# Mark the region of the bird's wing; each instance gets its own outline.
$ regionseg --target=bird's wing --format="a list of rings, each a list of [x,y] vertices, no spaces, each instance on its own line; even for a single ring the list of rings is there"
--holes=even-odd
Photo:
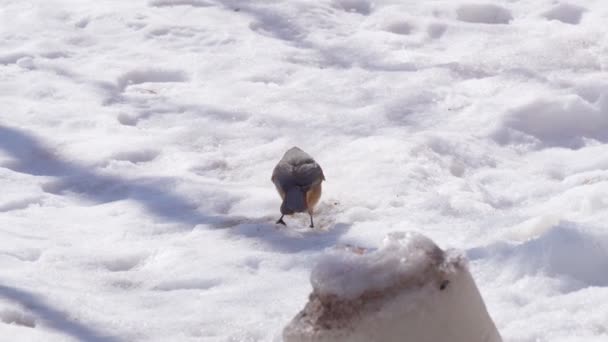
[[[310,187],[324,180],[324,175],[322,169],[316,162],[313,161],[296,166],[293,173],[296,184],[302,187]]]
[[[325,179],[322,169],[311,156],[297,147],[294,147],[286,152],[273,171],[272,180],[276,185],[286,191],[295,186],[307,189]]]

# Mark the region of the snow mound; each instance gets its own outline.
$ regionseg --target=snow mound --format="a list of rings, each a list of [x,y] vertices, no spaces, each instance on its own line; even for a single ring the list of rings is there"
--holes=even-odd
[[[495,140],[502,144],[526,142],[543,146],[555,146],[573,148],[579,148],[585,145],[585,139],[606,140],[608,136],[608,123],[607,106],[600,100],[598,105],[590,103],[575,95],[568,95],[560,98],[550,99],[540,98],[515,108],[508,113],[502,127],[498,129],[494,136]]]
[[[425,270],[442,262],[445,255],[432,241],[423,235],[412,233],[392,233],[386,237],[382,248],[374,252],[365,255],[361,255],[339,251],[332,252],[322,258],[312,272],[311,281],[314,291],[323,296],[335,296],[346,299],[352,299],[360,296],[367,291],[382,291],[403,281],[407,282],[426,272]],[[452,259],[461,261],[458,255],[453,255]]]
[[[474,23],[497,24],[508,24],[513,18],[510,11],[503,7],[491,4],[465,4],[457,8],[456,12],[458,20],[466,22]]]
[[[588,232],[574,224],[570,222],[560,221],[559,223],[547,229],[539,235],[519,244],[498,244],[478,249],[471,250],[469,254],[470,258],[487,257],[494,259],[499,259],[501,263],[511,265],[520,275],[531,274],[540,274],[569,281],[574,281],[578,288],[592,286],[608,286],[608,275],[606,271],[608,267],[608,236],[602,236]]]
[[[576,5],[568,4],[558,4],[550,10],[544,13],[543,15],[546,19],[551,20],[557,20],[565,23],[574,25],[579,24],[583,14],[585,10],[585,8]]]
[[[360,249],[335,251],[322,258],[311,274],[313,291],[306,306],[284,330],[285,342],[324,341],[362,341],[439,341],[450,335],[451,342],[502,341],[486,309],[467,267],[466,261],[460,253],[453,251],[444,252],[429,239],[417,233],[392,233],[387,236],[382,247],[378,250],[367,253]]]

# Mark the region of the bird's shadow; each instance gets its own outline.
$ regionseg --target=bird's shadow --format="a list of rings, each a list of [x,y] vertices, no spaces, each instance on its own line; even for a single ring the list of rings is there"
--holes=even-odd
[[[43,190],[49,193],[58,194],[72,193],[97,203],[103,203],[126,199],[133,200],[141,204],[148,213],[163,221],[183,224],[191,228],[198,225],[203,225],[220,229],[228,229],[229,234],[257,240],[279,251],[293,253],[305,250],[320,250],[333,245],[350,229],[350,224],[338,223],[326,218],[320,218],[317,229],[306,228],[300,229],[298,224],[299,220],[292,221],[287,227],[275,224],[276,217],[262,217],[258,218],[224,215],[213,215],[202,212],[197,204],[172,189],[175,180],[168,178],[146,178],[128,179],[113,175],[106,175],[78,163],[66,160],[55,151],[45,146],[42,140],[30,134],[16,128],[0,125],[0,148],[12,159],[0,165],[17,172],[38,176],[51,176],[55,180],[43,185]],[[324,216],[332,216],[331,209]]]
[[[243,217],[235,220],[225,228],[229,228],[229,234],[242,238],[255,241],[265,248],[282,253],[296,253],[304,251],[321,251],[327,248],[337,245],[340,239],[350,228],[350,224],[340,222],[332,224],[328,226],[311,228],[288,223],[286,226],[274,223],[275,217],[265,217],[254,219]]]

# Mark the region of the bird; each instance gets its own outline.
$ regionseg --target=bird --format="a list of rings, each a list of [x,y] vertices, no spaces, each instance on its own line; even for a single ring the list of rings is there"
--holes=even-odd
[[[310,228],[314,228],[313,214],[314,208],[320,199],[322,191],[322,183],[325,179],[324,174],[319,164],[309,155],[298,147],[294,146],[285,152],[282,158],[274,168],[271,179],[282,199],[282,203],[280,207],[281,216],[276,223],[286,225],[283,220],[283,216],[306,211],[310,216]]]

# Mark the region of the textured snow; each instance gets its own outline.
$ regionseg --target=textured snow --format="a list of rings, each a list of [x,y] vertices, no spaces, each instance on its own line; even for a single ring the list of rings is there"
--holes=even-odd
[[[0,336],[22,341],[281,341],[281,329],[303,306],[310,291],[309,275],[317,261],[337,245],[378,246],[389,231],[419,231],[443,247],[464,250],[471,261],[469,268],[504,341],[608,341],[608,293],[606,271],[606,223],[608,219],[608,45],[608,5],[602,1],[477,1],[309,0],[243,1],[230,0],[34,1],[0,0],[0,325]],[[275,226],[281,201],[270,180],[273,167],[290,146],[299,146],[322,165],[326,180],[312,231],[306,215],[296,215],[286,228]]]
[[[286,327],[283,333],[284,340],[290,342],[351,342],[384,341],[404,342],[443,341],[447,337],[454,342],[498,342],[502,340],[486,308],[467,266],[466,258],[457,251],[443,251],[428,238],[419,233],[400,232],[389,234],[380,250],[366,251],[354,246],[346,246],[320,259],[319,264],[313,269],[311,280],[313,290],[306,305]]]
[[[443,252],[428,238],[420,234],[408,232],[409,233],[392,233],[387,236],[380,249],[367,253],[361,254],[349,252],[348,249],[329,252],[319,260],[318,264],[313,268],[311,276],[311,283],[315,292],[323,296],[333,295],[339,298],[353,299],[368,291],[381,291],[397,284],[404,279],[417,279],[427,269],[443,261]],[[458,259],[458,253],[444,257]]]

